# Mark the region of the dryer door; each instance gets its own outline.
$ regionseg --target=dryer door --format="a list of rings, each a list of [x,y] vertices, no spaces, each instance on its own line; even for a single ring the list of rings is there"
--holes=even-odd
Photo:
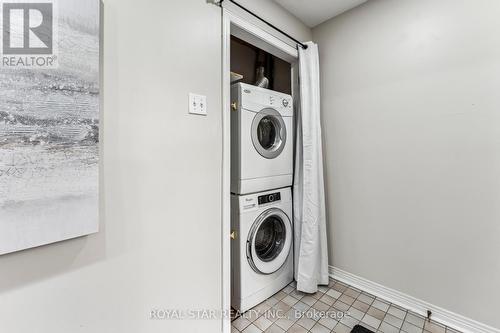
[[[285,262],[291,250],[292,238],[292,225],[289,218],[282,210],[275,208],[271,208],[260,215],[255,221],[250,230],[247,241],[247,257],[250,265],[257,273],[264,274],[272,274],[281,268]]]
[[[266,108],[256,114],[253,120],[251,128],[251,135],[253,144],[258,153],[262,156],[268,159],[273,159],[279,156],[285,147],[287,137],[287,133],[285,124],[280,113],[274,109]]]

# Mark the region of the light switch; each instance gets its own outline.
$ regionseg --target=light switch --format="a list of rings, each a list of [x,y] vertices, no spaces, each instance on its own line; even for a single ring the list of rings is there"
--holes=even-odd
[[[207,115],[207,107],[206,96],[192,93],[190,93],[189,96],[189,114]]]

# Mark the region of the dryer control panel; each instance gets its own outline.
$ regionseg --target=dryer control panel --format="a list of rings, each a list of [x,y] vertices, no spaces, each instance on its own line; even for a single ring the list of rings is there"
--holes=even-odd
[[[284,117],[293,117],[293,100],[292,96],[278,92],[242,83],[238,83],[232,86],[232,102],[236,102],[239,107],[248,111],[259,112],[264,108],[272,108],[276,110]]]

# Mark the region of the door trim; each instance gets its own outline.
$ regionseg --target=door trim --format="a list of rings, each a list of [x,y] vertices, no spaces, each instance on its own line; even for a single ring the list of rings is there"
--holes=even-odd
[[[221,303],[224,316],[222,316],[222,333],[231,333],[231,323],[229,314],[231,309],[231,241],[230,237],[231,229],[230,223],[231,213],[230,209],[231,205],[230,177],[231,159],[230,146],[231,142],[230,123],[231,102],[230,81],[230,40],[232,35],[244,40],[290,63],[292,68],[292,96],[296,108],[299,99],[298,78],[298,52],[294,43],[290,45],[270,32],[253,24],[248,20],[236,14],[227,8],[222,8],[222,132],[222,145],[223,149],[222,160],[222,233],[221,237],[222,255],[222,266],[221,270],[222,280],[222,296]]]

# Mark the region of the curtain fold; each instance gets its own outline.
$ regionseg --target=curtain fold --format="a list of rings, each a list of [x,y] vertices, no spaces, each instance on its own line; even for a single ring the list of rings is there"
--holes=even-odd
[[[323,163],[320,109],[320,87],[318,46],[311,42],[307,42],[308,49],[299,48],[300,107],[297,113],[296,130],[295,170],[293,190],[294,202],[295,278],[297,282],[297,290],[314,294],[318,289],[318,285],[325,285],[329,283],[325,200],[323,170]]]

